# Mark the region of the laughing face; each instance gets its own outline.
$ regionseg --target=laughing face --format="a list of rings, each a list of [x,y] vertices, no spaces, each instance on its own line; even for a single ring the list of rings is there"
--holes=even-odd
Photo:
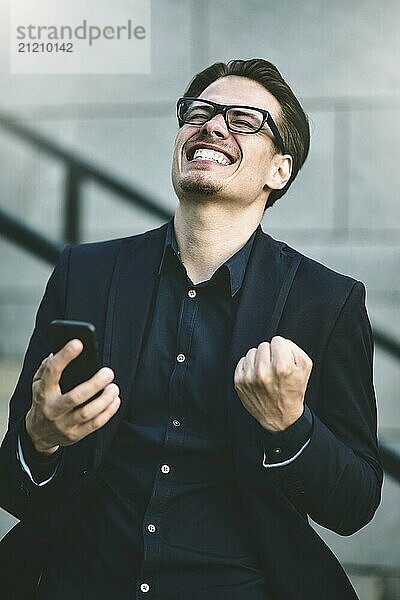
[[[275,151],[271,132],[266,124],[260,132],[252,134],[233,133],[228,130],[222,114],[218,114],[203,125],[183,125],[176,136],[172,169],[172,179],[175,191],[180,200],[199,200],[215,199],[249,205],[256,202],[264,205],[268,191],[274,187],[274,168],[276,172]],[[278,101],[260,84],[247,78],[236,76],[227,76],[217,80],[207,87],[199,97],[221,104],[249,105],[268,110],[274,119],[278,118],[280,107]]]

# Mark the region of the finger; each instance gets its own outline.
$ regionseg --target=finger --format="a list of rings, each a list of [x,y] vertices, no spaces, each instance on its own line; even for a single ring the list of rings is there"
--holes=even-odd
[[[51,353],[44,359],[43,359],[39,367],[35,373],[33,377],[33,382],[34,382],[40,379],[43,373],[45,364],[46,361],[53,356],[53,353]]]
[[[257,352],[255,358],[255,367],[256,371],[267,368],[271,367],[271,344],[265,340],[258,345]]]
[[[311,370],[313,363],[311,359],[307,353],[293,342],[292,343],[292,351],[294,358],[295,363],[297,366],[306,368],[307,370]]]
[[[104,426],[117,411],[120,408],[121,401],[118,395],[117,397],[113,399],[103,411],[98,414],[92,419],[86,422],[81,426],[80,430],[84,432],[84,436],[88,435]]]
[[[311,370],[313,364],[311,359],[305,351],[294,342],[292,340],[281,338],[283,340],[288,344],[292,353],[293,359],[296,366],[300,367],[304,367]]]
[[[83,345],[81,341],[76,339],[73,339],[67,343],[64,347],[53,356],[49,356],[44,362],[43,369],[41,376],[44,386],[50,388],[58,385],[62,374],[67,365],[81,353],[83,349]]]
[[[63,395],[60,405],[60,412],[76,409],[79,405],[89,400],[99,392],[103,390],[114,378],[114,372],[109,367],[104,367],[88,380],[78,385],[67,393]]]
[[[292,372],[295,365],[295,358],[293,352],[292,342],[280,336],[275,336],[271,341],[271,363],[273,369],[277,375],[284,376]]]
[[[246,354],[244,358],[245,358],[243,367],[246,372],[247,373],[254,372],[255,361],[256,359],[257,349],[255,348],[250,348]]]
[[[244,357],[242,357],[237,366],[236,379],[235,385],[242,390],[246,387],[252,383],[254,376],[254,368],[256,352],[257,352],[256,348],[250,348]]]
[[[93,419],[109,407],[109,405],[118,397],[120,392],[119,388],[116,384],[112,383],[107,385],[103,392],[99,397],[92,400],[83,406],[77,408],[70,413],[70,426],[77,424],[83,424]]]
[[[236,388],[241,383],[244,371],[244,365],[245,357],[241,357],[236,366],[234,374],[234,384]]]

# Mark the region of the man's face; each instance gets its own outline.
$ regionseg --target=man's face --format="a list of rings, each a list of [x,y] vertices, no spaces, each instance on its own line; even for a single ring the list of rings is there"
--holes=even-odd
[[[223,115],[218,114],[205,124],[200,126],[186,124],[181,127],[176,136],[172,168],[172,179],[175,191],[180,199],[193,199],[199,201],[212,197],[246,205],[256,202],[265,203],[275,152],[271,133],[266,123],[259,133],[251,134],[242,134],[228,131]],[[236,76],[229,76],[219,79],[208,86],[199,97],[222,104],[247,105],[268,110],[276,122],[280,109],[278,101],[260,84],[247,78]],[[215,152],[219,154],[210,154],[207,150]]]

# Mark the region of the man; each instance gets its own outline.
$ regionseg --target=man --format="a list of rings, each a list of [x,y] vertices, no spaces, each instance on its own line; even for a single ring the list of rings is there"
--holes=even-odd
[[[347,600],[356,596],[341,567],[308,523],[308,517],[345,536],[369,523],[379,503],[382,478],[376,439],[376,411],[372,378],[372,342],[361,283],[331,271],[265,234],[259,225],[265,210],[287,191],[308,154],[309,139],[307,119],[294,94],[273,65],[261,59],[214,64],[195,77],[178,106],[179,129],[174,148],[172,178],[179,203],[172,221],[160,228],[128,239],[65,248],[48,284],[17,387],[11,401],[9,428],[1,449],[2,506],[22,520],[2,543],[3,584],[8,598],[73,598],[232,600]],[[69,384],[62,394],[59,383],[63,370],[83,350],[80,340],[74,340],[52,356],[46,326],[54,318],[87,320],[96,325],[105,367],[87,382]],[[98,391],[100,395],[83,406]]]

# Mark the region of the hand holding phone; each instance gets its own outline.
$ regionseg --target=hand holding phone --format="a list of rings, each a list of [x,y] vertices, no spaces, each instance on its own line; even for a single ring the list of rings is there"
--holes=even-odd
[[[120,406],[119,387],[113,383],[114,375],[113,371],[107,367],[99,368],[100,364],[98,357],[94,326],[84,322],[64,322],[51,326],[51,335],[55,352],[44,359],[33,378],[32,389],[32,404],[26,416],[26,429],[36,449],[44,454],[52,454],[61,446],[72,445],[103,426],[116,412]],[[70,338],[71,333],[76,333],[76,326],[79,330],[79,336]],[[81,359],[74,369],[73,364],[79,356]]]

